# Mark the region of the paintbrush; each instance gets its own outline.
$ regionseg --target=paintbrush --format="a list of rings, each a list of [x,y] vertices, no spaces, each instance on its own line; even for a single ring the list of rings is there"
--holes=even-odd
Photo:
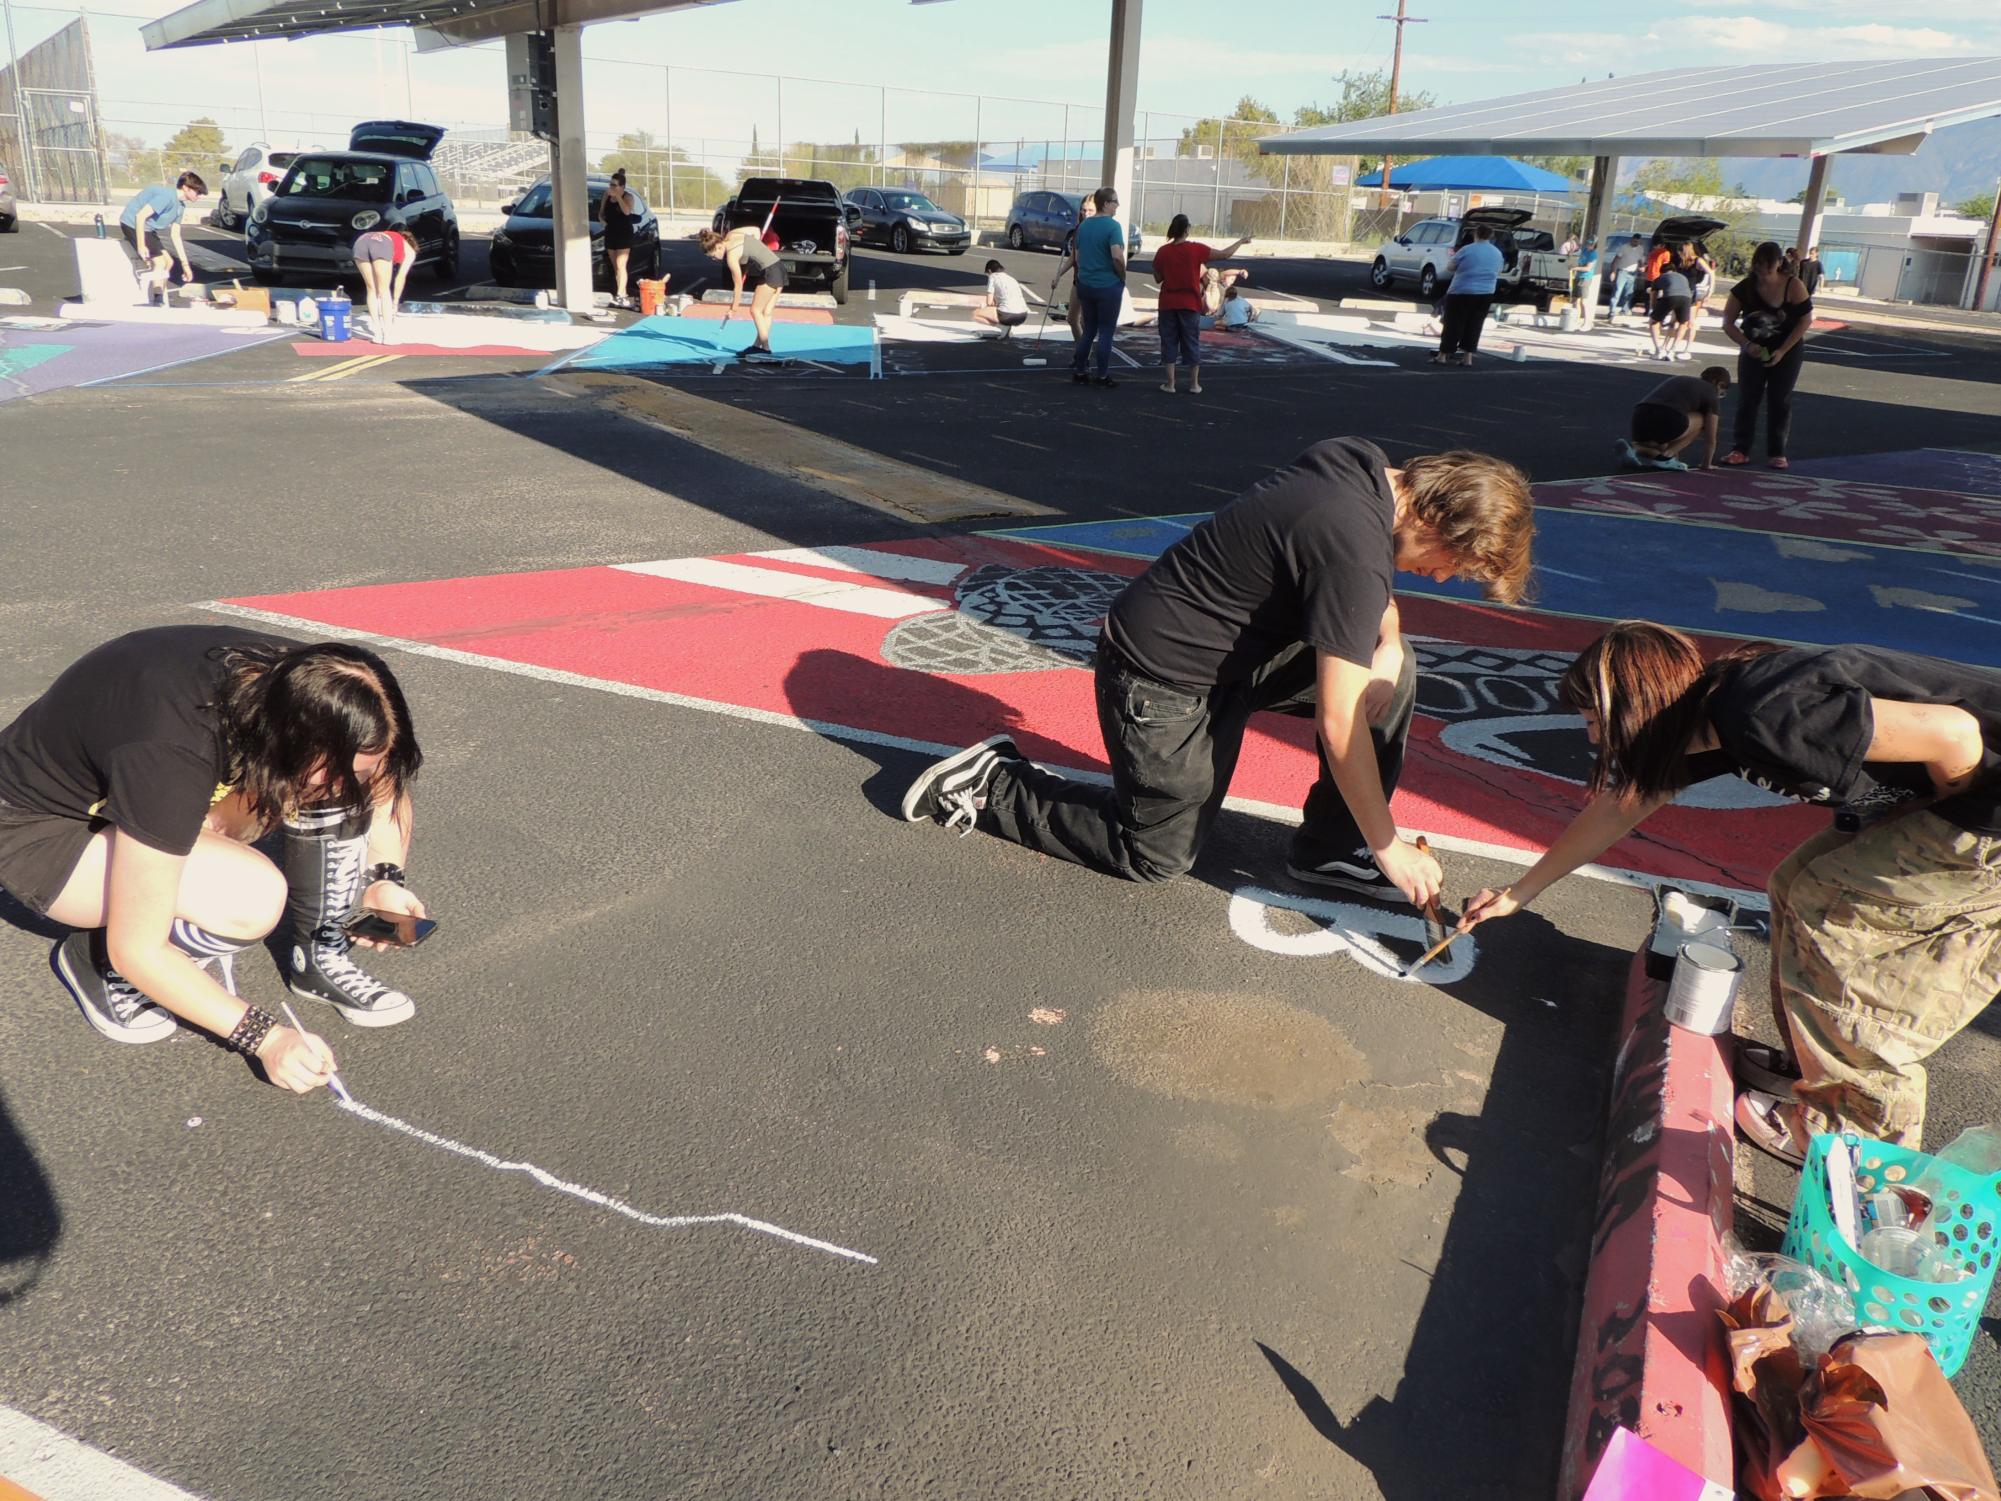
[[[329,1075],[329,1086],[340,1099],[351,1104],[353,1100],[351,1095],[340,1082],[337,1073]],[[281,1007],[294,1030],[305,1036],[305,1030],[297,1015],[288,1002],[282,1002]]]
[[[1404,969],[1401,977],[1407,978],[1441,954],[1470,929],[1452,931],[1431,947],[1415,961]]]
[[[1435,894],[1425,904],[1422,910],[1427,924],[1427,942],[1438,943],[1445,935],[1446,925],[1440,911]],[[1435,859],[1426,837],[1420,834],[1415,841],[1415,849]]]

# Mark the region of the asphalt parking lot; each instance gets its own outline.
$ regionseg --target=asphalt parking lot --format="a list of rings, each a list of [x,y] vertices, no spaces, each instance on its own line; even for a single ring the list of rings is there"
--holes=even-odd
[[[915,688],[877,621],[780,599],[692,597],[606,565],[671,560],[674,574],[880,566],[881,550],[1015,567],[1040,528],[1206,511],[1317,437],[1361,432],[1399,456],[1454,445],[1493,449],[1549,482],[1603,475],[1625,409],[1663,372],[1533,363],[1441,372],[1406,354],[1366,370],[1289,357],[1217,368],[1202,400],[1163,397],[1143,378],[1087,392],[999,347],[881,381],[719,375],[671,393],[702,404],[685,438],[634,395],[517,357],[411,356],[328,381],[283,340],[0,404],[12,655],[0,668],[0,714],[11,715],[85,647],[123,630],[240,609],[389,638],[426,747],[413,882],[446,925],[429,947],[381,966],[418,1000],[414,1022],[379,1034],[326,1027],[354,1095],[380,1113],[660,1217],[738,1213],[874,1259],[859,1261],[729,1224],[651,1225],[261,1083],[199,1038],[120,1050],[91,1034],[48,973],[46,926],[0,905],[0,1191],[24,1208],[0,1239],[0,1401],[209,1500],[824,1496],[1503,1497],[1548,1494],[1554,1480],[1618,997],[1648,906],[1635,888],[1576,879],[1430,983],[1393,978],[1416,919],[1319,903],[1283,879],[1284,825],[1250,807],[1230,812],[1190,878],[1143,889],[894,817],[903,784],[959,726],[1024,727],[1087,772],[1095,755],[1045,678],[939,672]],[[1972,336],[1842,331],[1808,364],[1794,451],[1823,456],[1997,448],[2001,356]],[[876,484],[999,495],[1011,514],[949,524],[845,500],[814,476],[846,450],[880,462]],[[1940,1129],[2001,1116],[2001,1050],[1983,1021],[1933,1071]],[[975,288],[984,253],[953,259],[861,254],[856,286]],[[1321,305],[1363,291],[1359,264],[1272,261],[1254,279]],[[62,245],[32,224],[19,239],[35,313],[68,290]],[[1986,1337],[1958,1385],[1987,1435],[2001,1434],[2001,1351]],[[1447,855],[1449,905],[1518,868],[1469,839]],[[776,463],[750,423],[779,425],[834,456]],[[1000,253],[1029,286],[1046,285],[1053,257]],[[1077,542],[1064,564],[1103,572],[1122,554]],[[276,1000],[276,976],[247,963],[249,997]],[[1298,745],[1265,736],[1281,785]],[[708,266],[675,246],[677,285]]]

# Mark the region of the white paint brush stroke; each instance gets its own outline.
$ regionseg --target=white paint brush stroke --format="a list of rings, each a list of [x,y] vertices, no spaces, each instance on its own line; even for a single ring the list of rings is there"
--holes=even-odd
[[[445,1151],[471,1159],[499,1172],[522,1172],[545,1186],[609,1210],[647,1226],[658,1228],[686,1228],[715,1224],[729,1224],[843,1258],[870,1265],[879,1264],[875,1257],[734,1212],[699,1215],[655,1215],[644,1212],[599,1191],[565,1181],[530,1163],[509,1161],[433,1133],[386,1114],[345,1095],[335,1101],[338,1108]]]

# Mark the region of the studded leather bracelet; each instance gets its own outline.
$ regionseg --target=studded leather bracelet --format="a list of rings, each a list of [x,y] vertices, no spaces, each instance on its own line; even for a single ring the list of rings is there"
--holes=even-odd
[[[226,1040],[225,1046],[247,1057],[254,1057],[270,1032],[277,1023],[277,1017],[260,1008],[250,1005]]]

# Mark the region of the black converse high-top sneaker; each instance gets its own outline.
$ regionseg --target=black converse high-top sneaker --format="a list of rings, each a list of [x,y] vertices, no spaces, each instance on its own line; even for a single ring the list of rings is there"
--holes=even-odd
[[[178,1023],[173,1015],[149,999],[110,965],[104,929],[74,931],[56,945],[51,957],[52,967],[79,1005],[86,1020],[103,1036],[120,1043],[141,1044],[162,1040],[175,1034]]]
[[[334,1005],[351,1024],[367,1027],[393,1026],[415,1015],[412,999],[363,971],[348,956],[353,943],[344,926],[358,908],[363,889],[369,809],[313,809],[286,819],[284,827],[284,871],[288,886],[284,958],[287,985],[294,995]]]

